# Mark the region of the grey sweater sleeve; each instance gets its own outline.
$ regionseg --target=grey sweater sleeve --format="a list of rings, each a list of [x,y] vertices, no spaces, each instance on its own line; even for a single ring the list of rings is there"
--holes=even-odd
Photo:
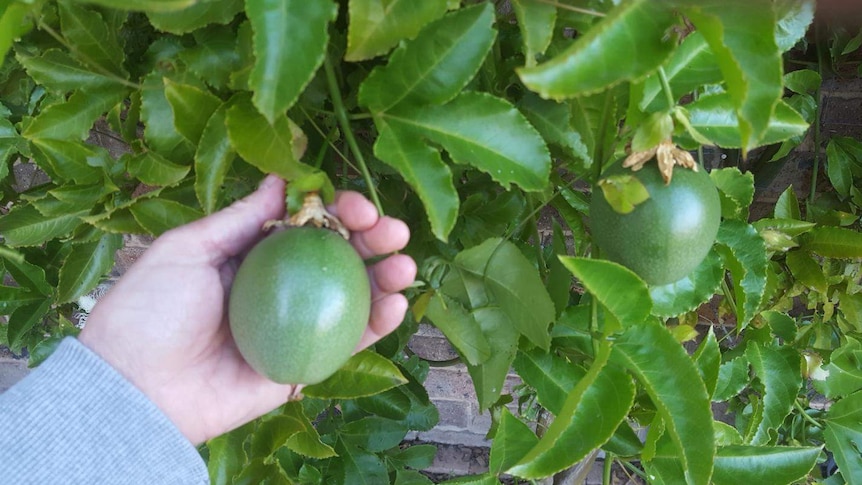
[[[208,484],[207,469],[196,449],[149,399],[103,360],[75,339],[66,338],[53,355],[21,381],[0,396],[0,474],[4,483],[25,484]]]

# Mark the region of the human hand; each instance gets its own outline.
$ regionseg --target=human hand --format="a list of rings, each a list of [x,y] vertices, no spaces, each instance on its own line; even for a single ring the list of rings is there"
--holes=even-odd
[[[219,212],[163,234],[129,270],[95,307],[78,340],[98,354],[147,395],[172,421],[191,442],[197,444],[235,428],[281,405],[296,390],[295,386],[277,384],[258,374],[246,364],[231,338],[226,309],[230,287],[241,258],[261,237],[261,227],[266,220],[283,218],[285,182],[269,175],[255,193]],[[401,322],[407,309],[407,300],[399,292],[413,282],[416,272],[415,262],[407,255],[392,255],[368,268],[373,295],[370,320],[357,350],[367,347],[395,329]],[[332,209],[352,233],[351,243],[363,259],[401,250],[409,241],[409,229],[401,220],[379,216],[373,204],[356,192],[340,192]]]

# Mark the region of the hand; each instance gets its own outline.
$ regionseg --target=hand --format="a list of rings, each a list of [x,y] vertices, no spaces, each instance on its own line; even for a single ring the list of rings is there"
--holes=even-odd
[[[227,319],[226,304],[232,280],[241,258],[261,237],[261,227],[266,220],[282,218],[284,210],[284,181],[269,175],[255,193],[219,212],[166,233],[158,239],[94,308],[79,339],[139,388],[164,412],[190,441],[197,444],[235,428],[283,404],[295,390],[295,386],[276,384],[259,375],[246,364],[232,340]],[[407,308],[407,299],[398,293],[414,281],[417,266],[409,256],[392,255],[369,268],[372,296],[370,321],[357,350],[367,347],[395,329],[402,321]],[[379,218],[375,206],[356,192],[340,192],[331,210],[352,233],[351,242],[363,259],[403,249],[409,238],[409,230],[402,221],[387,217]]]

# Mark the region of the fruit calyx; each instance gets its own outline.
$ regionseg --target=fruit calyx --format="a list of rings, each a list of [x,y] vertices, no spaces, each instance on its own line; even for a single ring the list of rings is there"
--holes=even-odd
[[[312,225],[318,228],[324,228],[332,230],[341,235],[344,239],[349,240],[350,233],[340,220],[334,215],[327,211],[320,197],[317,192],[309,192],[304,197],[302,208],[286,219],[269,220],[264,223],[263,230],[268,231],[274,228],[297,227]]]
[[[697,164],[690,153],[677,147],[670,139],[662,141],[659,145],[648,150],[632,153],[625,159],[622,165],[625,168],[631,168],[633,172],[640,170],[649,161],[654,157],[656,158],[659,170],[666,186],[671,183],[673,168],[677,165],[698,172]]]

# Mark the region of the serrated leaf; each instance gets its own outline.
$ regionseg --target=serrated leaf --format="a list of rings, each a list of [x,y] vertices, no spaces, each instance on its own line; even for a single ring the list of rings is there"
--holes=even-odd
[[[193,0],[134,0],[134,3],[130,5],[128,1],[124,0],[89,0],[89,3],[100,5],[114,9],[121,10],[132,10],[146,12],[169,12],[178,11],[193,6],[196,2]]]
[[[766,485],[783,485],[796,482],[805,478],[814,466],[821,452],[821,447],[751,446],[724,446],[717,449],[713,481],[715,485],[733,485],[741,483],[756,483]]]
[[[784,74],[784,84],[787,89],[799,94],[814,94],[820,88],[822,81],[822,77],[819,72],[809,69],[801,69]]]
[[[52,295],[53,291],[53,286],[47,280],[44,268],[28,262],[23,257],[19,258],[11,256],[14,252],[4,247],[0,247],[0,254],[5,262],[5,269],[12,277],[19,287],[26,289],[44,296]]]
[[[715,250],[711,250],[706,257],[691,273],[680,280],[669,284],[649,287],[649,292],[652,303],[652,314],[663,318],[674,317],[693,310],[711,298],[719,287],[725,272],[720,256]]]
[[[862,392],[856,392],[835,402],[826,413],[826,426],[824,433],[827,449],[831,451],[841,473],[845,478],[853,481],[847,482],[855,485],[857,477],[862,477],[862,454],[858,451],[862,443],[862,430],[860,430],[859,423],[862,419]]]
[[[39,302],[45,299],[45,295],[42,295],[37,292],[24,287],[4,286],[0,286],[0,314],[5,315],[9,315],[16,309],[22,306],[29,305]]]
[[[180,182],[190,172],[190,167],[173,163],[155,152],[148,151],[135,155],[126,158],[126,166],[129,173],[145,184],[153,186],[171,186]]]
[[[646,322],[628,328],[616,339],[613,348],[612,362],[617,362],[627,367],[636,377],[644,387],[665,424],[666,430],[678,452],[678,458],[685,472],[686,482],[692,485],[709,483],[715,450],[713,440],[712,413],[705,386],[694,363],[664,325],[657,322]]]
[[[737,310],[737,320],[740,328],[744,328],[755,315],[763,298],[766,282],[766,271],[768,264],[768,258],[764,241],[752,226],[741,221],[733,220],[724,220],[720,226],[717,238],[718,247],[727,267],[733,276]]]
[[[456,478],[443,482],[439,485],[498,485],[501,483],[495,475],[491,474],[484,474],[482,475],[474,475]]]
[[[172,200],[153,198],[138,201],[129,208],[136,221],[150,234],[159,235],[169,230],[201,218],[203,214],[196,209]]]
[[[585,371],[552,352],[547,353],[534,349],[527,351],[519,351],[513,363],[514,367],[524,382],[536,390],[537,399],[542,406],[555,415],[559,415],[563,409],[567,396],[574,387],[585,375]]]
[[[192,158],[194,147],[189,141],[178,132],[173,123],[173,111],[166,95],[164,83],[164,79],[156,73],[152,73],[143,80],[144,87],[141,93],[141,120],[144,124],[144,140],[149,148],[175,163],[185,163]]]
[[[437,238],[445,242],[455,225],[460,201],[452,180],[452,172],[442,160],[439,152],[425,144],[422,140],[408,133],[403,133],[381,119],[377,124],[380,133],[374,145],[374,155],[398,171],[404,179],[418,195],[424,206],[432,231]]]
[[[811,380],[816,389],[830,399],[835,399],[852,394],[862,388],[862,345],[859,340],[851,337],[846,337],[846,342],[831,354],[829,363],[823,366],[823,370],[828,373],[824,380],[818,379]]]
[[[747,358],[743,355],[721,364],[715,390],[712,396],[712,400],[718,402],[726,401],[740,393],[749,384],[749,364]]]
[[[703,96],[686,107],[690,116],[691,125],[718,146],[726,148],[741,148],[742,142],[738,116],[734,109],[730,95],[722,93]],[[784,101],[779,101],[774,108],[774,112],[769,119],[763,132],[759,135],[758,144],[765,145],[780,142],[790,138],[804,134],[809,126],[802,116]]]
[[[777,19],[776,34],[776,43],[780,52],[785,52],[789,50],[805,36],[814,17],[816,5],[816,0],[781,0],[774,3]]]
[[[490,49],[495,37],[492,25],[494,18],[494,6],[484,3],[453,12],[425,27],[414,40],[407,42],[390,55],[388,65],[376,67],[361,86],[359,92],[359,102],[374,112],[380,113],[402,104],[442,104],[456,97],[475,75]]]
[[[51,308],[53,301],[50,297],[39,301],[18,307],[9,316],[6,325],[6,337],[9,348],[15,352],[19,352],[23,344],[23,340],[28,332],[35,326],[40,323],[45,315]]]
[[[550,340],[547,327],[555,317],[554,307],[537,271],[533,265],[513,243],[497,238],[487,240],[479,246],[463,251],[456,256],[454,264],[458,271],[473,276],[483,283],[501,310],[510,318],[517,329],[534,344],[547,350]]]
[[[582,161],[585,168],[589,168],[593,164],[590,151],[583,141],[580,133],[571,127],[571,108],[566,104],[542,99],[535,94],[527,93],[522,99],[518,106],[530,122],[547,142],[560,146],[571,156]]]
[[[824,257],[849,259],[862,257],[862,233],[845,228],[826,226],[821,226],[813,229],[806,233],[802,239],[802,249],[807,250]]]
[[[166,12],[149,12],[147,16],[153,26],[159,30],[179,35],[189,33],[211,24],[227,24],[244,8],[243,0],[208,0],[193,4],[181,10]]]
[[[324,60],[328,38],[328,26],[337,14],[336,4],[329,0],[306,1],[302,0],[255,0],[246,2],[246,13],[252,25],[255,61],[248,83],[254,92],[253,103],[270,123],[274,124],[298,98]]]
[[[443,146],[455,162],[470,165],[490,175],[493,179],[506,188],[513,183],[528,191],[542,190],[547,183],[551,165],[550,154],[541,137],[517,109],[506,101],[483,93],[465,92],[444,106],[406,107],[383,115],[387,122],[426,138]],[[493,131],[488,131],[487,126],[495,126]]]
[[[223,105],[212,114],[202,132],[194,159],[195,175],[195,192],[201,206],[206,214],[210,214],[216,210],[218,198],[226,175],[230,169],[236,155],[229,138],[226,121],[227,106]]]
[[[32,10],[36,10],[33,6],[20,2],[9,2],[0,13],[0,59],[4,58],[15,40],[27,32],[32,28],[32,22],[27,19]]]
[[[586,374],[569,394],[561,412],[553,421],[539,442],[519,462],[506,472],[524,478],[539,478],[549,476],[572,465],[606,442],[625,418],[634,401],[635,389],[630,376],[616,366],[607,364],[611,349],[610,341],[604,341],[601,345],[595,360]]]
[[[86,144],[79,141],[56,140],[50,139],[36,139],[32,141],[34,159],[40,167],[54,180],[59,183],[65,181],[74,181],[81,184],[90,184],[97,183],[103,179],[105,173],[99,167],[104,165],[111,157],[104,148]]]
[[[721,71],[709,46],[701,33],[696,31],[686,37],[663,66],[674,99],[676,100],[702,86],[720,82],[722,78]],[[659,76],[653,74],[644,81],[643,94],[638,106],[642,111],[651,112],[657,112],[672,108],[667,103]]]
[[[801,214],[798,200],[792,186],[790,186],[780,195],[778,200],[774,209],[774,217],[778,219],[782,219],[801,220]]]
[[[503,390],[506,379],[509,372],[518,347],[519,332],[509,316],[499,308],[489,307],[476,309],[473,314],[489,343],[491,350],[491,356],[480,366],[466,365],[473,382],[479,406],[481,410],[489,409],[498,399]]]
[[[16,58],[24,67],[29,75],[38,83],[45,86],[48,90],[58,93],[64,93],[75,90],[94,92],[107,87],[116,87],[120,85],[118,80],[94,72],[84,67],[66,53],[57,49],[47,49],[38,56],[28,56],[19,54]]]
[[[479,365],[488,359],[491,354],[490,346],[480,327],[473,317],[458,301],[441,293],[437,293],[431,298],[425,314],[437,328],[441,330],[448,340],[471,365]]]
[[[194,32],[193,36],[198,44],[179,53],[179,58],[185,63],[189,70],[204,80],[208,85],[218,90],[226,88],[232,74],[240,69],[240,57],[237,47],[239,34],[234,32],[229,26],[212,26]]]
[[[491,447],[489,469],[491,473],[500,474],[517,463],[533,448],[539,443],[539,439],[534,433],[529,426],[511,414],[507,407],[503,407],[499,423]]]
[[[95,70],[114,74],[124,80],[128,75],[123,66],[125,59],[123,49],[118,38],[118,32],[109,28],[102,15],[98,12],[68,1],[60,1],[58,5],[61,29],[64,37],[69,45],[69,49],[83,64],[88,65]]]
[[[320,383],[305,387],[303,391],[303,395],[324,399],[353,399],[376,394],[406,383],[407,380],[393,363],[387,359],[371,351],[365,350],[354,355],[333,375]]]
[[[721,352],[712,327],[711,326],[709,331],[692,357],[697,367],[699,373],[706,387],[707,393],[711,397],[715,391],[721,366]]]
[[[751,341],[747,347],[746,356],[756,375],[764,387],[765,391],[763,402],[764,409],[761,421],[757,424],[757,429],[749,444],[754,445],[766,445],[774,442],[778,432],[778,428],[792,409],[796,398],[802,384],[799,355],[797,351],[789,347],[777,347],[770,345],[762,345],[757,342]]]
[[[57,299],[58,303],[62,303],[74,301],[94,288],[103,276],[110,271],[114,264],[114,253],[122,247],[122,236],[115,234],[104,234],[96,242],[75,245],[65,260],[60,270]]]
[[[826,293],[828,286],[828,282],[821,266],[810,254],[804,251],[795,250],[787,252],[785,261],[788,267],[795,278],[804,285],[812,289],[821,293]]]
[[[557,9],[555,5],[543,3],[535,0],[515,0],[511,2],[523,38],[526,66],[531,67],[536,65],[537,56],[543,54],[550,44],[552,40],[557,17]]]
[[[723,218],[728,219],[748,220],[748,212],[754,198],[755,186],[753,173],[749,172],[742,173],[736,166],[712,170],[709,175],[711,179],[718,189],[720,198]]]
[[[282,415],[291,418],[296,422],[301,424],[302,430],[291,434],[287,437],[286,444],[290,450],[303,456],[318,459],[323,459],[336,456],[336,454],[332,447],[322,442],[320,436],[310,420],[306,415],[301,402],[289,402],[282,409]]]
[[[247,455],[243,445],[254,427],[254,423],[250,423],[210,440],[206,443],[209,454],[207,465],[210,482],[214,485],[227,485],[232,483],[235,476],[241,471],[247,460]]]
[[[847,197],[853,184],[853,169],[860,164],[860,160],[854,155],[858,154],[861,144],[852,138],[842,137],[831,138],[826,150],[827,156],[827,174],[832,185],[839,194],[843,197]]]
[[[80,216],[86,215],[85,211],[51,217],[46,217],[41,214],[30,204],[16,207],[0,219],[0,235],[8,246],[16,247],[36,246],[55,238],[67,235],[73,231],[81,222]]]
[[[411,407],[411,401],[409,396],[400,388],[396,387],[387,391],[374,395],[356,399],[356,405],[361,409],[366,412],[386,418],[399,421],[405,419]]]
[[[373,452],[381,452],[397,446],[406,436],[408,429],[403,422],[393,420],[377,416],[368,416],[355,421],[346,423],[339,428],[339,434],[344,440],[365,450]]]
[[[610,261],[560,256],[560,260],[581,282],[584,286],[624,327],[642,324],[649,316],[652,305],[646,284],[630,270],[618,264]]]
[[[417,471],[413,470],[398,469],[396,472],[396,477],[394,485],[433,485],[433,482],[428,478]]]
[[[292,485],[290,480],[286,475],[283,469],[276,463],[269,462],[266,458],[256,458],[244,465],[241,471],[231,482],[232,485],[256,485],[260,484],[275,485]]]
[[[646,187],[639,179],[632,175],[627,174],[612,175],[599,180],[598,185],[605,199],[614,211],[619,214],[628,214],[632,212],[637,205],[649,199],[650,195]]]
[[[358,61],[368,59],[385,53],[403,39],[413,39],[425,25],[443,15],[447,8],[447,0],[429,0],[421,2],[412,2],[408,0],[350,0],[349,5],[349,23],[345,61]]]
[[[584,34],[576,39],[570,47],[549,61],[534,67],[522,68],[518,70],[519,77],[528,88],[545,98],[560,99],[589,94],[604,90],[624,81],[636,80],[657,69],[675,48],[675,36],[668,32],[675,22],[674,13],[662,3],[646,0],[635,0],[618,5]]]
[[[205,127],[212,114],[223,104],[215,95],[191,85],[176,82],[164,78],[165,96],[172,109],[174,126],[179,133],[194,145],[198,144]]]
[[[341,459],[331,464],[331,469],[339,485],[376,485],[388,483],[389,479],[386,468],[381,458],[375,454],[364,451],[353,445],[345,443],[342,439],[336,443],[336,450]]]
[[[90,130],[96,120],[125,97],[127,91],[123,88],[104,88],[96,92],[77,91],[66,102],[49,106],[33,119],[21,135],[31,140],[38,139],[66,139],[83,140],[87,138]]]
[[[227,111],[226,125],[231,143],[238,153],[247,161],[265,173],[275,173],[289,181],[315,174],[317,170],[299,161],[304,152],[307,141],[305,136],[296,124],[285,115],[280,115],[272,125],[257,111],[248,99],[238,99]]]

